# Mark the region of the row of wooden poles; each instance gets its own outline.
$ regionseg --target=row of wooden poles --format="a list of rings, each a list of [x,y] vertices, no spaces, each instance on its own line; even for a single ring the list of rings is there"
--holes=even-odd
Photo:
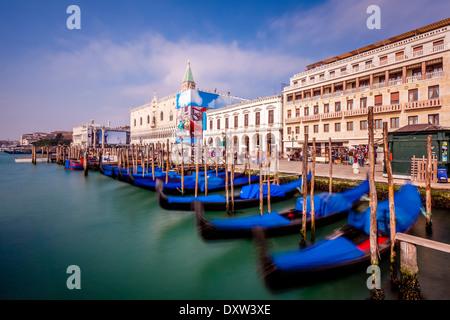
[[[180,192],[183,197],[185,193],[184,179],[186,171],[191,171],[195,170],[196,181],[195,186],[195,197],[199,195],[198,186],[200,167],[200,162],[202,162],[204,172],[206,177],[209,166],[206,160],[209,148],[206,144],[202,149],[198,144],[195,149],[197,157],[197,161],[185,162],[183,146],[181,150],[182,161],[172,161],[172,145],[168,138],[166,143],[160,143],[145,145],[134,145],[127,147],[103,148],[85,148],[70,146],[62,146],[54,147],[53,152],[56,153],[56,162],[63,165],[66,159],[78,160],[84,157],[84,171],[86,176],[88,175],[89,163],[88,158],[95,158],[100,159],[105,155],[117,157],[117,163],[120,168],[127,168],[129,174],[131,169],[136,172],[139,165],[142,167],[142,175],[151,172],[153,180],[155,177],[155,167],[158,166],[165,170],[166,174],[166,183],[168,182],[170,170],[174,170],[181,175],[181,187]],[[234,156],[229,156],[229,149],[225,142],[224,151],[225,155],[223,163],[219,162],[218,152],[216,152],[215,162],[209,168],[215,168],[217,177],[219,169],[224,169],[225,175],[226,211],[227,214],[234,214],[234,175],[236,168],[234,161]],[[266,181],[268,185],[268,195],[267,200],[269,213],[271,211],[270,196],[270,183],[279,184],[280,178],[276,168],[271,182],[270,169],[270,160],[265,164],[262,163],[262,153],[260,153],[259,163],[260,189],[260,213],[263,214],[263,185]],[[250,160],[247,152],[244,171],[248,176],[248,183],[251,184],[251,179]],[[205,179],[205,195],[208,195],[208,186],[207,179]],[[198,156],[201,150],[203,154],[202,161]],[[270,159],[270,150],[267,158]],[[47,150],[47,154],[53,150]],[[194,166],[190,163],[194,162]]]

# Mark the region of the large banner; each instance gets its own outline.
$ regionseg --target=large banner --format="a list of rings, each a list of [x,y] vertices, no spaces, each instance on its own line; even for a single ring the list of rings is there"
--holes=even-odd
[[[243,100],[227,96],[222,96],[218,94],[200,91],[190,89],[177,94],[177,125],[178,129],[177,134],[177,139],[183,139],[183,141],[193,141],[199,139],[203,144],[203,131],[205,128],[205,119],[204,112],[208,109],[216,109],[242,102]]]

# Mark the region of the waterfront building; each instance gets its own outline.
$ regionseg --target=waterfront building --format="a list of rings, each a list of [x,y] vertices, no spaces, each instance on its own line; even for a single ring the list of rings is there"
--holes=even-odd
[[[302,147],[306,132],[310,141],[315,136],[319,153],[326,153],[328,146],[328,139],[332,138],[333,146],[353,147],[368,144],[367,115],[369,106],[374,106],[374,115],[375,141],[381,139],[383,122],[387,122],[390,133],[406,125],[429,123],[446,127],[450,126],[450,31],[449,27],[450,19],[446,19],[405,33],[307,66],[306,70],[296,74],[290,78],[290,84],[283,89],[284,103],[283,115],[284,119],[283,146],[286,153],[290,153],[293,149]]]
[[[280,146],[282,140],[283,124],[283,119],[282,115],[283,107],[283,95],[280,94],[256,99],[215,110],[208,110],[206,113],[206,129],[204,137],[208,146],[214,148],[222,146],[226,137],[228,146],[241,155],[248,151],[252,157],[259,152],[267,153],[269,149],[272,152],[281,152],[281,149],[271,148],[271,146]]]
[[[36,142],[43,139],[51,138],[51,135],[47,134],[49,133],[41,132],[35,132],[31,134],[25,134],[21,135],[20,140],[20,145],[24,146],[29,145],[30,145],[34,142]]]
[[[98,124],[95,124],[94,120],[91,120],[90,123],[77,126],[73,128],[72,145],[77,146],[81,146],[85,148],[90,147],[96,147],[116,145],[123,145],[130,144],[130,130],[129,126],[124,126],[115,128],[111,128],[109,120],[107,126]]]
[[[130,110],[131,144],[165,143],[168,138],[170,143],[176,143],[182,141],[189,144],[194,143],[198,140],[203,142],[204,117],[203,113],[208,109],[212,109],[221,108],[227,105],[235,104],[247,100],[240,98],[231,96],[229,91],[227,95],[217,93],[216,89],[213,91],[197,90],[189,60],[188,62],[180,91],[160,99],[157,99],[156,90],[152,101],[148,103]]]

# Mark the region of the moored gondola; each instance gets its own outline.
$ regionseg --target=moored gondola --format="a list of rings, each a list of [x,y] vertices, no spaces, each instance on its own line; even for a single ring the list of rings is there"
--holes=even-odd
[[[258,226],[264,228],[267,236],[277,236],[290,234],[300,231],[302,224],[302,210],[303,206],[302,202],[303,198],[299,197],[295,208],[279,213],[273,210],[271,213],[257,214],[246,217],[234,217],[218,219],[207,219],[204,213],[203,203],[197,202],[195,207],[197,231],[204,240],[239,238],[243,237],[248,238],[252,237],[252,228]],[[318,194],[314,196],[315,213],[315,226],[320,227],[339,220],[348,215],[351,209],[361,203],[361,198],[369,192],[369,185],[367,180],[357,186],[344,192],[330,195],[327,193]],[[307,227],[309,230],[311,224],[310,209],[311,198],[308,195],[307,202]]]
[[[168,210],[194,210],[193,206],[195,201],[203,203],[205,210],[212,211],[226,211],[227,199],[223,196],[215,194],[213,195],[193,197],[167,196],[164,192],[166,190],[160,183],[156,191],[157,191],[158,202],[161,207]],[[234,197],[234,209],[237,210],[258,206],[260,202],[259,184],[244,185],[240,192],[240,194]],[[291,198],[297,193],[302,183],[302,178],[290,182],[279,185],[271,185],[271,199],[271,203],[282,201]],[[267,184],[263,184],[263,202],[267,204],[268,198],[268,188]],[[231,195],[228,202],[231,207]],[[240,184],[234,184],[235,188],[240,186]],[[308,182],[311,177],[311,173],[308,176]]]
[[[254,241],[256,245],[260,269],[266,284],[271,289],[283,289],[295,286],[321,281],[353,272],[357,269],[367,267],[370,263],[369,231],[370,227],[370,207],[361,213],[352,212],[349,216],[347,225],[337,230],[331,235],[310,247],[279,253],[269,253],[264,229],[258,227],[253,230]],[[421,196],[415,186],[408,184],[402,187],[394,196],[396,219],[396,232],[408,232],[420,214],[422,206]],[[377,204],[378,237],[378,250],[380,254],[388,252],[391,245],[389,234],[389,203],[387,199]]]

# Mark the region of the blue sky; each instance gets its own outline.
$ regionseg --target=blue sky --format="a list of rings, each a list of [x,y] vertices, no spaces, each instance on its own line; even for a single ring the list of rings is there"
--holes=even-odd
[[[215,1],[211,0],[179,1],[126,0],[120,1],[92,0],[86,1],[44,0],[40,1],[0,0],[0,139],[18,139],[21,134],[39,131],[71,130],[75,126],[94,120],[105,125],[109,119],[113,127],[129,124],[129,110],[152,100],[154,89],[160,98],[180,90],[187,60],[190,59],[195,80],[199,89],[214,90],[249,99],[281,93],[281,83],[288,83],[291,76],[304,70],[307,65],[446,18],[450,10],[449,0],[422,1],[391,0],[251,1]],[[81,30],[70,30],[66,27],[67,7],[74,4],[81,8]],[[381,10],[381,30],[371,30],[366,27],[367,9],[371,5],[378,5]]]

